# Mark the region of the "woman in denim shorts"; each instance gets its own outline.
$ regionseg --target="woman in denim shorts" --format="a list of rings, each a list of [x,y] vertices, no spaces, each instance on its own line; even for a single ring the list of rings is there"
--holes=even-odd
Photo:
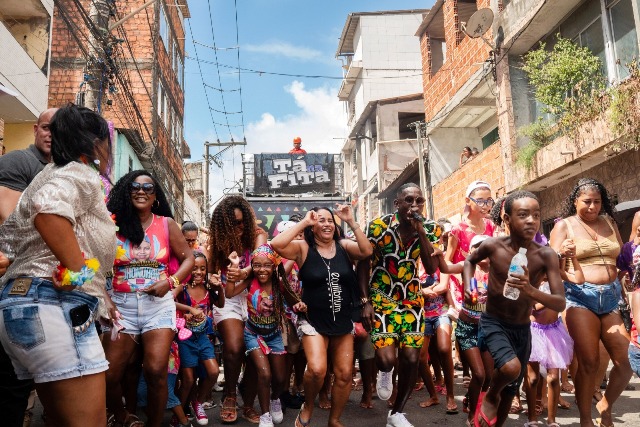
[[[37,175],[22,195],[15,210],[0,228],[0,248],[12,262],[0,282],[0,340],[11,360],[19,380],[33,379],[49,424],[63,426],[106,425],[105,400],[105,375],[108,365],[94,323],[99,317],[107,322],[113,312],[105,302],[105,273],[111,269],[115,252],[115,227],[105,206],[100,175],[106,173],[111,159],[111,145],[108,126],[104,119],[89,109],[69,105],[58,110],[50,123],[52,163]],[[51,278],[59,268],[63,274],[63,281]]]
[[[142,343],[143,371],[148,387],[147,426],[160,426],[168,398],[167,373],[170,346],[176,331],[175,319],[176,309],[172,294],[169,290],[179,285],[191,272],[194,262],[194,256],[178,225],[172,218],[170,207],[158,182],[146,171],[141,170],[128,173],[117,182],[109,195],[108,208],[115,216],[118,228],[117,249],[110,296],[117,308],[120,316],[119,322],[123,333],[120,339],[104,339],[103,343],[110,366],[107,375],[107,406],[114,415],[117,422],[125,426],[142,426],[135,415],[127,412],[122,401],[122,395],[131,395],[129,390],[122,390],[121,384],[129,361],[137,346]],[[175,272],[169,272],[170,258],[177,259],[179,266]]]
[[[248,202],[241,196],[226,196],[214,209],[210,226],[210,273],[220,273],[223,286],[229,282],[240,283],[250,278],[252,272],[250,255],[253,250],[267,242],[266,233],[257,226],[254,212]],[[242,365],[245,360],[244,329],[247,314],[246,291],[226,300],[225,306],[221,309],[214,307],[214,320],[223,340],[223,357],[225,373],[225,386],[223,403],[221,407],[221,419],[223,423],[234,423],[237,419],[236,398],[236,389]],[[261,417],[253,408],[257,390],[255,381],[247,381],[243,390],[243,417],[253,423],[258,423]],[[231,266],[228,258],[234,250],[240,258],[238,267]],[[244,377],[253,379],[258,374],[250,363]]]
[[[613,218],[613,207],[606,189],[601,183],[592,179],[580,179],[564,203],[562,215],[563,220],[557,222],[551,234],[551,246],[558,254],[562,268],[566,263],[566,257],[576,256],[584,273],[585,283],[581,284],[565,282],[566,304],[566,321],[569,332],[575,343],[575,351],[578,363],[578,369],[574,379],[576,389],[575,393],[582,425],[592,425],[591,414],[591,401],[596,382],[602,379],[594,375],[599,366],[599,340],[603,343],[613,362],[608,384],[604,397],[596,406],[601,418],[601,425],[612,425],[612,406],[626,386],[632,374],[627,353],[629,338],[617,307],[621,298],[621,286],[617,277],[616,260],[622,245],[618,229]],[[567,264],[566,269],[571,273],[572,267]]]

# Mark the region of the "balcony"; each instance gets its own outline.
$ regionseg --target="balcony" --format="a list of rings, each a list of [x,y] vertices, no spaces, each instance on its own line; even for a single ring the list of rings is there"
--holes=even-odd
[[[362,60],[352,60],[349,64],[345,75],[342,82],[340,89],[338,93],[338,97],[340,101],[347,101],[356,83],[356,80],[362,69]]]

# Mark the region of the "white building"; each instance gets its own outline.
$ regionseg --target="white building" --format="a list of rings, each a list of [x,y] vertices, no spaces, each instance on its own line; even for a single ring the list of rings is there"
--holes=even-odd
[[[0,155],[4,149],[8,151],[25,147],[33,142],[33,125],[40,113],[47,108],[47,100],[50,65],[51,27],[51,20],[53,12],[53,0],[0,0]]]
[[[345,162],[345,194],[350,195],[358,222],[362,225],[387,210],[384,204],[375,197],[417,154],[415,134],[407,125],[412,122],[425,119],[422,98],[422,66],[419,41],[414,34],[428,12],[427,9],[349,13],[339,41],[336,57],[343,61],[344,77],[338,96],[345,104],[348,114],[349,135],[343,147]]]

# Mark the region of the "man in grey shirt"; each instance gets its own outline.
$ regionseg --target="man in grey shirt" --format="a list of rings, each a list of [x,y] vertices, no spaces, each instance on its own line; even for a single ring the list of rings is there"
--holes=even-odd
[[[40,115],[37,122],[34,126],[34,144],[25,149],[11,152],[0,157],[0,224],[4,222],[16,207],[20,196],[34,178],[51,160],[51,134],[49,128],[51,120],[57,109],[48,109]],[[24,414],[30,392],[33,387],[33,382],[29,380],[18,380],[10,360],[4,349],[0,345],[0,414],[2,414],[3,425],[9,427],[19,427],[23,425]],[[5,273],[8,263],[6,257],[0,251],[0,275]]]
[[[48,109],[40,115],[34,127],[35,142],[26,149],[13,151],[0,157],[0,224],[5,221],[15,208],[21,194],[33,179],[51,160],[51,136],[49,128],[50,121],[57,109]]]

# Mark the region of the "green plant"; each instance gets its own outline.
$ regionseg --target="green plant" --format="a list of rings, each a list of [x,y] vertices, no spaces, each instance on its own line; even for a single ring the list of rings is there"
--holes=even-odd
[[[556,123],[540,120],[519,129],[520,134],[529,138],[530,142],[519,150],[515,163],[529,169],[538,150],[552,141],[554,137],[560,134],[576,137],[579,128],[605,110],[607,100],[604,94],[606,79],[602,73],[603,65],[600,59],[587,48],[576,45],[571,40],[562,38],[558,34],[557,41],[552,50],[547,50],[546,43],[541,42],[538,48],[529,52],[523,56],[524,62],[523,68],[534,90],[535,99],[544,105],[543,111],[554,115]]]
[[[627,65],[630,75],[625,81],[611,90],[610,93],[611,103],[610,101],[609,118],[611,127],[615,134],[626,137],[620,142],[615,144],[610,148],[616,152],[625,149],[640,149],[640,110],[638,94],[640,93],[640,65],[637,59]]]
[[[520,128],[518,133],[522,136],[529,138],[529,142],[518,150],[516,157],[516,164],[521,166],[529,170],[533,164],[533,160],[538,151],[552,141],[556,133],[554,124],[546,120],[538,119],[538,120]]]

